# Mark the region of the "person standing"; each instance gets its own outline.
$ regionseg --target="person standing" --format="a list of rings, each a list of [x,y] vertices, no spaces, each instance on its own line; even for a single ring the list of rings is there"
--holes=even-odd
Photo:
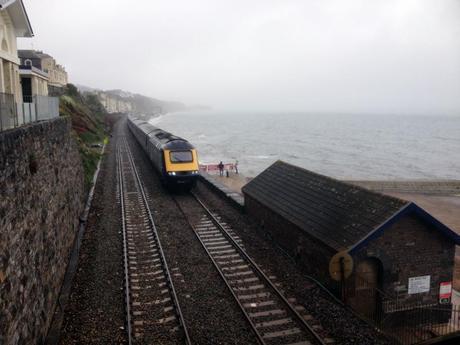
[[[235,169],[235,173],[238,174],[238,160],[235,160],[234,169]]]
[[[221,160],[220,163],[218,165],[220,176],[223,176],[224,166],[223,162]]]

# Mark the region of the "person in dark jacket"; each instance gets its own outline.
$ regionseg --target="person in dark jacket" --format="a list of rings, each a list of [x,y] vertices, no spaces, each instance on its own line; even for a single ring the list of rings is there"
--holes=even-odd
[[[224,166],[223,162],[221,160],[220,163],[218,165],[220,176],[223,176]]]

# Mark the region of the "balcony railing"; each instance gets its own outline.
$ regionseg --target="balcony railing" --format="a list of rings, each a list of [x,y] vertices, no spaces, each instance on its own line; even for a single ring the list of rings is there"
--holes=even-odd
[[[39,95],[31,96],[27,96],[23,97],[23,102],[17,103],[15,102],[14,95],[8,94],[0,93],[0,131],[9,129],[33,122],[55,118],[59,116],[59,97],[37,96]]]

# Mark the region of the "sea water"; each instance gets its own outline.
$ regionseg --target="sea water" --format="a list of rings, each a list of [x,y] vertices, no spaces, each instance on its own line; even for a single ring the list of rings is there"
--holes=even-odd
[[[171,113],[151,120],[152,124],[185,138],[198,148],[200,163],[231,163],[238,159],[240,171],[247,176],[255,176],[274,162],[280,160],[323,174],[342,179],[460,179],[460,117],[450,116],[431,116],[342,114],[276,113],[236,113],[207,111]]]

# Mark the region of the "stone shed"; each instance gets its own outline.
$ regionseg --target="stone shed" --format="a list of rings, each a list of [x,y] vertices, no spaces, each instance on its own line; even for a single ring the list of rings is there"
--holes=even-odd
[[[246,212],[258,221],[261,226],[275,241],[302,264],[307,272],[334,290],[350,304],[363,313],[389,312],[415,305],[437,305],[440,301],[440,289],[442,284],[445,293],[452,281],[453,275],[455,246],[460,243],[459,236],[414,203],[381,194],[282,162],[277,161],[243,187]],[[329,271],[331,260],[338,252],[351,256],[353,264],[352,272],[343,285],[331,278]],[[441,302],[449,304],[449,299]]]

